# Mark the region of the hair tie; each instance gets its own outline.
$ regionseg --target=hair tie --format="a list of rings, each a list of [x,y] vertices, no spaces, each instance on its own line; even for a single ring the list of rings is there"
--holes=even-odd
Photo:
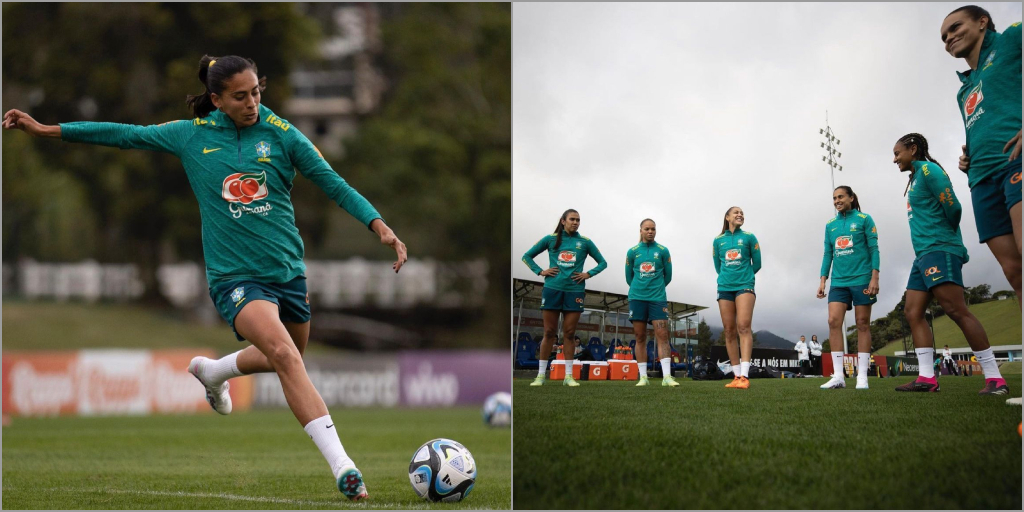
[[[216,61],[217,60],[211,60],[208,66],[208,67],[212,67]]]

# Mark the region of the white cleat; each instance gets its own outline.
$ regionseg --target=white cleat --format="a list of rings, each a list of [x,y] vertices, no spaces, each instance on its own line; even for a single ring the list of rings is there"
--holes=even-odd
[[[206,389],[206,398],[211,407],[220,414],[227,415],[231,413],[232,409],[232,402],[229,393],[229,383],[226,381],[219,386],[208,386],[201,376],[203,367],[209,359],[201,356],[197,356],[191,360],[188,369],[189,373],[196,377]]]
[[[856,387],[855,389],[869,389],[868,381],[867,378],[862,379],[858,377]]]
[[[367,498],[368,494],[366,488],[361,472],[353,465],[348,465],[342,468],[341,475],[337,480],[337,488],[348,498],[353,501],[360,501]]]
[[[846,387],[845,380],[840,377],[833,376],[828,382],[820,386],[820,389],[841,389]]]

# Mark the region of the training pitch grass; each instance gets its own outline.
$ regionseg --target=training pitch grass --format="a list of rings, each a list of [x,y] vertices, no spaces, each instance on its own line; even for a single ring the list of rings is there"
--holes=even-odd
[[[914,378],[871,378],[869,390],[854,390],[855,379],[847,379],[847,390],[820,390],[825,379],[754,379],[749,390],[724,389],[725,381],[695,381],[680,378],[681,387],[664,389],[654,377],[647,388],[635,388],[635,382],[582,382],[579,388],[569,388],[550,380],[540,387],[530,387],[527,378],[514,380],[514,508],[527,509],[1021,509],[1021,409],[1005,403],[1008,396],[977,396],[985,381],[977,377],[940,377],[940,393],[896,393],[893,388]],[[1012,396],[1021,397],[1021,375],[1007,376]]]
[[[3,427],[3,509],[337,509],[342,508],[387,509],[508,509],[511,503],[510,458],[510,429],[490,429],[483,424],[479,408],[443,409],[336,409],[331,413],[348,454],[355,460],[367,483],[370,499],[356,503],[348,501],[337,489],[326,462],[290,412],[282,410],[216,415],[84,418],[14,418],[10,426]],[[452,504],[432,504],[417,497],[406,475],[411,457],[420,444],[439,436],[458,440],[472,452],[479,468],[476,486],[464,501]]]

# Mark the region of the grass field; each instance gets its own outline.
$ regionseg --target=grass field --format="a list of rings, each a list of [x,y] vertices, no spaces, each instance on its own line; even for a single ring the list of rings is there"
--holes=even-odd
[[[1,309],[4,335],[3,346],[4,350],[73,350],[85,348],[111,348],[156,349],[195,347],[211,348],[220,353],[228,353],[242,348],[227,325],[219,319],[215,325],[205,326],[180,320],[167,313],[137,305],[36,302],[5,300]]]
[[[450,409],[362,409],[334,410],[332,415],[347,450],[362,470],[371,498],[355,505],[340,494],[319,451],[288,411],[261,411],[224,417],[216,415],[86,418],[16,418],[3,429],[3,509],[412,509],[508,509],[511,503],[510,461],[511,457],[510,430],[485,428],[477,408]],[[436,437],[448,437],[463,443],[473,454],[478,466],[478,479],[472,493],[459,504],[431,504],[415,496],[406,472],[412,455],[421,444]]]
[[[518,379],[512,384],[516,402],[513,458],[514,508],[523,509],[1021,509],[1022,445],[1017,429],[1021,419],[1021,407],[1005,405],[1006,397],[978,397],[983,377],[942,378],[940,393],[897,393],[892,389],[911,378],[871,379],[870,390],[849,389],[828,391],[817,389],[824,379],[757,379],[748,390],[724,389],[725,382],[682,380],[679,388],[661,388],[659,379],[651,379],[652,387],[636,388],[633,382],[583,382],[579,388],[565,388],[555,381],[538,388],[528,387],[530,380]],[[1007,376],[1014,396],[1021,396],[1021,375]]]
[[[987,302],[970,306],[971,312],[977,317],[984,327],[988,336],[991,345],[1021,345],[1022,320],[1020,310],[1015,300],[1008,299]],[[948,316],[941,316],[933,321],[934,339],[934,346],[940,349],[947,344],[952,348],[965,348],[969,346],[962,332]],[[891,356],[896,352],[904,350],[902,340],[897,340],[876,351],[876,355]]]

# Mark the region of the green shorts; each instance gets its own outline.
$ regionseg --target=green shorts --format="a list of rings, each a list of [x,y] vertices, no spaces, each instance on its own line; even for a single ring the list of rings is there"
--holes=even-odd
[[[582,312],[584,308],[585,291],[577,292],[571,292],[552,289],[545,287],[542,290],[542,295],[541,310],[555,310],[571,312]]]
[[[908,290],[927,291],[936,286],[948,283],[954,283],[963,288],[962,268],[963,260],[959,257],[953,254],[941,251],[937,251],[922,255],[914,260],[907,287]]]
[[[276,304],[279,309],[279,317],[282,322],[304,323],[309,321],[311,316],[305,276],[299,276],[286,283],[266,283],[249,280],[226,281],[211,287],[210,294],[218,311],[231,327],[239,341],[246,341],[235,329],[234,321],[238,313],[249,303],[255,300],[265,300]]]
[[[980,243],[985,243],[990,239],[1001,235],[1012,234],[1012,224],[1009,209],[1022,201],[1021,164],[1021,158],[1017,158],[1003,167],[997,174],[976,184],[971,190],[972,201]]]
[[[744,289],[740,290],[736,290],[728,291],[718,290],[718,300],[725,300],[734,302],[737,296],[748,293],[756,296],[756,295],[753,289]]]
[[[641,321],[650,323],[656,320],[667,320],[668,316],[667,311],[667,301],[629,300],[630,321]]]
[[[840,302],[847,304],[847,310],[852,310],[853,306],[874,305],[877,301],[876,295],[868,295],[866,291],[868,284],[856,286],[839,286],[841,287],[832,286],[828,294],[828,302]]]

